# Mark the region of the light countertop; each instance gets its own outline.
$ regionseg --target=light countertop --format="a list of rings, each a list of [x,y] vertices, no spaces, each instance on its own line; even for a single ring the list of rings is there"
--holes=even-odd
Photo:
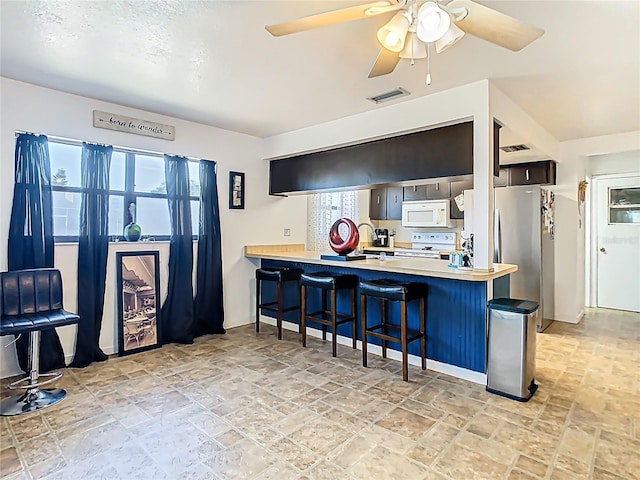
[[[306,251],[303,244],[290,244],[288,245],[257,245],[245,246],[245,257],[250,258],[275,260],[333,266],[339,266],[345,268],[364,269],[424,276],[472,281],[489,281],[517,271],[517,266],[510,264],[494,264],[494,270],[490,272],[473,270],[462,270],[448,267],[448,262],[444,260],[421,258],[388,256],[385,260],[371,259],[349,261],[329,260],[320,258],[322,254],[330,254],[334,252],[326,252]]]

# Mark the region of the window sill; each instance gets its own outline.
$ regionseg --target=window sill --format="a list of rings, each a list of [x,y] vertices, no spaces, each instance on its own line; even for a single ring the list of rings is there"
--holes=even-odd
[[[109,241],[109,246],[116,245],[144,245],[165,244],[169,244],[171,240],[158,240],[148,241],[147,240],[143,241],[132,242],[126,241]],[[75,241],[63,241],[59,242],[55,242],[55,246],[77,246],[79,242]],[[192,242],[197,243],[198,239],[193,239]]]

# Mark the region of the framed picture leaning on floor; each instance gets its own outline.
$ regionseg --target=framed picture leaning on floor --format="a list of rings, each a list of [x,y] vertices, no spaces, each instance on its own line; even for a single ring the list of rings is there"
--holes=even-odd
[[[116,258],[118,313],[118,322],[119,344],[118,354],[121,356],[161,347],[161,323],[159,291],[159,253],[155,251],[136,251],[134,252],[116,252]]]

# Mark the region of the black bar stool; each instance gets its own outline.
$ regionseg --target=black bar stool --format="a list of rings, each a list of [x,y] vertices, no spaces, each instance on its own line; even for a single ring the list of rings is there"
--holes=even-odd
[[[306,325],[307,319],[321,324],[323,338],[326,342],[327,325],[331,327],[332,337],[332,356],[336,358],[337,350],[337,327],[344,323],[351,322],[353,347],[355,350],[357,345],[356,330],[356,314],[355,291],[359,278],[355,275],[335,275],[329,272],[312,273],[304,273],[301,277],[301,317],[302,345],[306,348]],[[314,312],[307,312],[307,291],[309,287],[321,289],[322,297],[322,303],[321,310]],[[337,290],[350,289],[350,314],[337,313]],[[328,296],[330,292],[331,298],[331,309],[328,311]]]
[[[256,332],[259,332],[259,319],[261,309],[276,313],[277,325],[277,336],[278,340],[282,339],[282,322],[284,313],[293,310],[299,309],[300,305],[283,308],[283,283],[291,281],[299,282],[302,270],[285,267],[268,267],[266,268],[260,268],[256,270]],[[261,281],[270,281],[276,283],[276,300],[274,301],[261,303]]]
[[[62,301],[63,291],[61,274],[58,270],[49,268],[0,272],[0,336],[29,334],[29,357],[28,376],[8,385],[9,390],[24,389],[25,393],[3,399],[0,405],[0,415],[5,416],[21,415],[48,407],[65,399],[66,391],[59,388],[43,389],[39,388],[64,376],[61,372],[39,373],[39,360],[41,331],[63,326],[78,323],[79,316],[64,310]]]
[[[381,279],[369,281],[361,281],[359,285],[361,297],[361,311],[363,366],[367,367],[367,335],[382,339],[382,350],[383,358],[387,358],[387,341],[400,342],[402,351],[402,373],[404,381],[408,381],[408,344],[414,340],[421,339],[421,353],[422,369],[426,371],[426,331],[425,308],[425,298],[427,294],[427,285],[418,283],[402,283]],[[381,323],[370,327],[367,326],[367,296],[381,298]],[[407,329],[407,304],[415,299],[419,300],[419,331]],[[400,303],[400,326],[392,325],[387,323],[387,305],[389,301]],[[395,332],[397,335],[390,335],[390,331]]]

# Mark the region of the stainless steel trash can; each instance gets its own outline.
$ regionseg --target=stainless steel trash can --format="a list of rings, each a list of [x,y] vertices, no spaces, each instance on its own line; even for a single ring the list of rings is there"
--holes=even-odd
[[[523,402],[528,401],[537,389],[535,381],[536,328],[539,312],[539,306],[537,302],[505,298],[500,298],[489,301],[487,383],[486,390],[492,393]]]

